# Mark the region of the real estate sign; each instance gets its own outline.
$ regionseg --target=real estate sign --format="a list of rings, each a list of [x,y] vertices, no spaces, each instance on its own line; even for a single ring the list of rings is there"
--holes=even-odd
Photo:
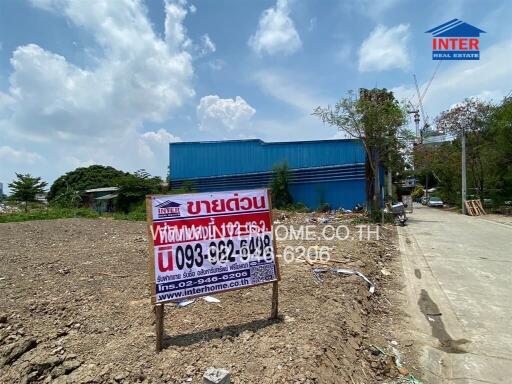
[[[279,272],[275,257],[274,241],[271,217],[271,206],[268,189],[240,191],[148,196],[147,203],[149,233],[150,239],[152,300],[153,304],[212,294],[277,281],[279,277]]]

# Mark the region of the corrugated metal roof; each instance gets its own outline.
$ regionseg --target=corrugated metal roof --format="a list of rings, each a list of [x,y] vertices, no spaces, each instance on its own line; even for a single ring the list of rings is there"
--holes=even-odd
[[[287,142],[266,142],[256,139],[244,140],[215,141],[203,142],[183,142],[170,144],[170,162],[171,178],[180,179],[262,172],[270,171],[275,164],[286,161],[290,169],[294,169],[354,164],[365,162],[365,153],[362,143],[358,140],[349,139]]]
[[[98,188],[86,190],[85,193],[89,193],[104,192],[114,192],[119,190],[119,188],[117,187],[105,187],[101,188]]]
[[[107,194],[109,195],[100,196],[102,197],[95,198],[95,200],[110,200],[115,198],[119,195],[115,194]]]

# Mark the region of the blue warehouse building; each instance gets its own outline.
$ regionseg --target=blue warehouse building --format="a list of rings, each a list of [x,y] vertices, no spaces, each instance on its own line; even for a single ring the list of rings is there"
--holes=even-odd
[[[333,208],[341,208],[352,209],[357,203],[366,204],[365,157],[364,147],[359,140],[335,140],[284,142],[266,142],[256,139],[238,140],[170,143],[170,172],[172,188],[179,188],[185,182],[191,183],[198,192],[234,190],[268,187],[272,176],[272,166],[286,161],[290,170],[290,191],[295,202],[301,202],[313,209],[326,202]]]

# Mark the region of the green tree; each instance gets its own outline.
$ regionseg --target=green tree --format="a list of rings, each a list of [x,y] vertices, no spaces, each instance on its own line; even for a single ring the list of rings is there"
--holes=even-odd
[[[118,186],[119,188],[117,200],[117,205],[120,210],[127,212],[139,206],[144,202],[146,195],[159,193],[162,188],[162,179],[159,177],[152,177],[149,173],[142,169],[132,174],[126,174],[116,179],[114,184]]]
[[[455,136],[459,141],[462,135],[466,135],[466,158],[469,174],[468,183],[480,198],[483,199],[486,181],[486,165],[483,158],[483,149],[487,141],[487,137],[489,130],[489,121],[493,109],[491,105],[475,98],[469,98],[447,110],[442,112],[435,120],[436,124],[438,130]]]
[[[46,182],[42,181],[40,177],[33,177],[29,174],[20,174],[16,173],[16,179],[9,184],[8,185],[12,192],[11,199],[23,202],[25,206],[25,212],[29,211],[28,210],[28,202],[34,202],[37,194],[45,193]]]
[[[128,174],[109,166],[94,165],[87,167],[81,167],[69,172],[55,180],[50,189],[47,198],[53,203],[65,206],[77,206],[81,201],[82,195],[85,190],[89,189],[114,186],[113,181],[118,178]]]
[[[285,208],[291,205],[293,201],[291,195],[289,191],[289,171],[288,167],[287,162],[283,162],[273,166],[273,173],[272,178],[270,184],[271,194],[273,207],[278,209]]]
[[[508,97],[503,100],[501,104],[494,108],[491,114],[489,122],[489,132],[487,136],[487,143],[483,149],[484,163],[487,167],[485,174],[487,177],[487,183],[495,198],[499,200],[512,200],[512,97]]]
[[[405,165],[406,152],[413,134],[405,128],[407,113],[394,97],[393,93],[384,89],[360,89],[358,98],[353,91],[348,91],[348,96],[338,101],[334,107],[317,107],[313,113],[326,123],[337,128],[347,136],[361,141],[364,147],[367,159],[367,199],[371,204],[371,209],[379,209],[380,201],[380,191],[376,181],[378,177],[379,164],[383,164],[389,169],[395,172],[402,172]]]

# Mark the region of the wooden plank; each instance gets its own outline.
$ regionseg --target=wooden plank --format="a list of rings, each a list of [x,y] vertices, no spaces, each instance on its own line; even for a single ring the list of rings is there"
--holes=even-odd
[[[481,200],[478,200],[476,201],[478,206],[480,210],[482,215],[486,215],[486,213],[483,207],[482,202]]]
[[[269,210],[271,227],[273,239],[273,245],[274,259],[277,277],[277,281],[273,282],[272,293],[272,301],[271,312],[270,319],[278,319],[278,301],[279,303],[278,294],[278,282],[281,278],[279,264],[277,254],[277,248],[276,239],[273,222],[272,205],[271,194],[271,190],[267,188],[267,193],[269,204]]]
[[[271,314],[270,319],[274,320],[278,318],[278,281],[274,281],[276,282],[273,282],[272,293],[272,303]]]
[[[467,200],[464,202],[466,209],[466,213],[471,216],[473,216],[474,215],[472,211],[472,206],[471,208],[470,202],[471,201]]]
[[[150,284],[151,302],[155,316],[155,327],[156,343],[155,348],[157,353],[162,350],[164,329],[164,305],[160,304],[156,305],[156,281],[154,265],[155,265],[154,246],[154,240],[152,226],[153,221],[152,208],[152,196],[146,196],[147,231],[148,241],[149,247],[148,268]]]

